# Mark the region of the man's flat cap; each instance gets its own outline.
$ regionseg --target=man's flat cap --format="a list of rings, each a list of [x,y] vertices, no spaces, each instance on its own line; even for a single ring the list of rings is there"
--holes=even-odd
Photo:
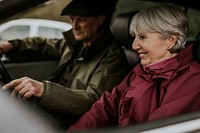
[[[109,15],[110,15],[114,12],[116,3],[117,3],[117,0],[72,0],[62,11],[61,15],[70,15],[87,16],[94,16],[102,14]]]

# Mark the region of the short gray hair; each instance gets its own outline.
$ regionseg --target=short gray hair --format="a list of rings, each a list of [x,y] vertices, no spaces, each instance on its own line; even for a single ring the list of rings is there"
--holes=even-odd
[[[189,35],[189,21],[187,16],[180,8],[173,5],[169,5],[165,4],[167,5],[154,6],[156,7],[149,8],[145,10],[141,11],[135,15],[133,17],[130,24],[130,30],[129,28],[130,34],[135,33],[152,32],[156,32],[160,33],[164,37],[168,37],[175,34],[178,35],[178,39],[175,45],[170,50],[171,53],[177,53],[181,51],[181,50],[185,48],[185,43],[186,45],[187,38]]]

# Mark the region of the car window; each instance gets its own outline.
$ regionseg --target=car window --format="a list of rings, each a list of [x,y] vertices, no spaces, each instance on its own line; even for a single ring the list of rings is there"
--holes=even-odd
[[[22,19],[14,19],[1,24],[0,27],[0,39],[2,40],[19,39],[27,37],[36,37],[41,36],[39,37],[57,38],[63,38],[62,32],[67,31],[71,29],[71,24],[66,22],[57,21],[53,20],[43,19],[25,18],[20,18]]]
[[[38,34],[39,36],[52,38],[56,37],[54,38],[62,38],[63,37],[62,32],[64,32],[64,30],[54,28],[46,27],[39,27]],[[48,32],[48,37],[47,35]]]
[[[7,40],[21,38],[27,37],[29,34],[30,26],[14,26],[10,27],[6,29],[0,33],[0,40]]]

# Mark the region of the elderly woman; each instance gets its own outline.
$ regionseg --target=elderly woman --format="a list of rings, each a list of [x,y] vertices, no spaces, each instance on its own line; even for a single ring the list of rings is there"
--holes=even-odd
[[[150,8],[140,12],[133,17],[130,26],[130,33],[136,38],[132,44],[132,48],[138,52],[141,61],[126,77],[111,93],[105,92],[98,101],[94,103],[90,111],[86,112],[77,123],[69,128],[69,131],[88,129],[92,129],[109,126],[123,126],[161,119],[164,118],[200,110],[200,64],[194,61],[192,55],[192,45],[185,46],[188,35],[188,19],[182,10],[177,7],[170,5],[162,5]]]

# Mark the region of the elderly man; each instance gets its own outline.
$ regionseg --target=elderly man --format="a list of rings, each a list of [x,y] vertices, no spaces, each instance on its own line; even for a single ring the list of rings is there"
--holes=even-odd
[[[70,19],[71,19],[72,29],[64,34],[64,39],[59,39],[32,38],[28,38],[21,40],[10,40],[6,42],[1,42],[0,47],[1,52],[5,53],[9,56],[14,56],[19,53],[26,55],[30,54],[41,55],[41,58],[54,57],[59,57],[60,61],[58,67],[52,75],[47,80],[42,82],[26,77],[16,79],[2,87],[3,90],[12,89],[11,97],[20,97],[26,100],[34,97],[34,103],[43,108],[61,121],[64,126],[71,124],[72,120],[75,120],[88,110],[95,101],[99,99],[103,92],[109,91],[124,78],[128,68],[126,57],[122,48],[118,46],[109,28],[109,24],[117,1],[113,0],[73,0],[62,10],[62,15],[69,15]],[[63,117],[66,121],[62,121]]]

